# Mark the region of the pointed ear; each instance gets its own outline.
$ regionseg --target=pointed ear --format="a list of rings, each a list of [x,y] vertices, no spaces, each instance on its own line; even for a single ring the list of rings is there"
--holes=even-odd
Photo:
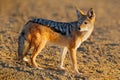
[[[76,9],[76,14],[78,19],[80,19],[84,13],[80,10]]]
[[[95,17],[95,13],[93,9],[94,8],[90,8],[87,13],[88,18],[93,19],[91,18]]]

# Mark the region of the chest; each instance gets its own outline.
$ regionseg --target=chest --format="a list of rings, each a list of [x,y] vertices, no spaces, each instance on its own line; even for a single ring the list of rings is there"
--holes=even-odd
[[[84,34],[82,38],[82,42],[83,42],[89,38],[92,33],[93,29],[90,30]]]

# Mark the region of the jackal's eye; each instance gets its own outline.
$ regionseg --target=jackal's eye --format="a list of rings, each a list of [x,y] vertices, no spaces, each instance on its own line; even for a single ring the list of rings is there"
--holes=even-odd
[[[84,22],[84,24],[87,24],[87,22]]]

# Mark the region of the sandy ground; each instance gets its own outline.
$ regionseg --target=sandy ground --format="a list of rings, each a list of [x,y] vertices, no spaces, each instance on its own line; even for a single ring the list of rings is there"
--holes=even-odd
[[[118,0],[0,0],[0,80],[120,80],[120,9],[120,1]],[[28,64],[18,62],[16,57],[18,44],[17,46],[18,37],[24,24],[32,17],[38,17],[50,19],[58,21],[66,21],[64,22],[72,21],[76,20],[75,8],[74,7],[75,5],[79,7],[81,9],[86,12],[89,8],[93,7],[95,9],[96,17],[95,28],[93,33],[89,39],[81,45],[77,52],[77,56],[79,71],[83,73],[84,77],[78,76],[76,76],[72,70],[70,57],[69,56],[69,52],[67,55],[65,61],[65,65],[66,71],[62,71],[58,69],[59,59],[60,49],[56,47],[52,47],[46,46],[42,51],[37,58],[37,62],[45,69],[42,70],[36,69],[27,65]]]

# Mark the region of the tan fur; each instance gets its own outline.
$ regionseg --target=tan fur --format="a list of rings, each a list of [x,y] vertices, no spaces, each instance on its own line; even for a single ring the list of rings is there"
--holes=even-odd
[[[71,36],[65,36],[58,33],[54,31],[50,28],[36,23],[28,22],[25,26],[23,30],[25,30],[26,34],[25,33],[25,38],[27,42],[29,45],[28,49],[27,49],[25,54],[24,54],[22,54],[22,58],[26,61],[28,60],[25,57],[25,55],[26,55],[28,50],[32,47],[34,47],[34,49],[31,57],[31,61],[33,65],[33,66],[38,67],[39,67],[35,60],[36,58],[36,57],[40,51],[44,48],[46,44],[50,44],[58,46],[62,48],[63,48],[63,52],[61,53],[60,60],[60,68],[63,69],[64,69],[63,64],[64,59],[68,49],[70,51],[70,55],[73,65],[73,69],[74,67],[75,72],[79,73],[77,66],[76,51],[78,47],[79,47],[82,42],[83,42],[89,37],[93,30],[95,18],[95,13],[91,19],[90,18],[86,18],[86,20],[82,23],[80,27],[82,27],[80,28],[84,30],[82,31],[81,31],[74,29],[73,30],[71,34]],[[86,29],[86,25],[83,23],[86,22],[88,23],[88,25]],[[83,12],[81,13],[85,16],[87,16],[87,14],[83,14]]]

